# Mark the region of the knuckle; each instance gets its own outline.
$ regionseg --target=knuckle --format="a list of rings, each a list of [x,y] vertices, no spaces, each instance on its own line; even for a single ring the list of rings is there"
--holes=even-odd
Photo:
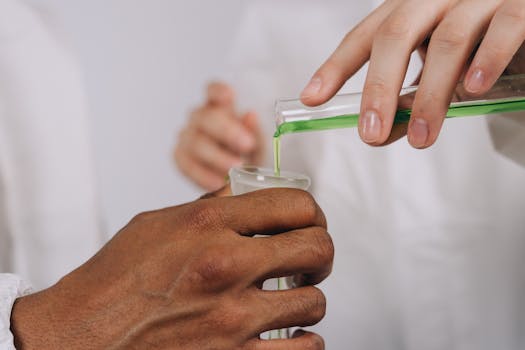
[[[127,227],[132,228],[135,235],[135,239],[139,240],[143,238],[150,239],[154,236],[160,235],[164,232],[166,232],[170,230],[169,224],[163,218],[163,214],[160,213],[163,211],[150,211],[141,213],[132,218]]]
[[[451,52],[456,51],[461,48],[465,46],[468,42],[469,36],[466,30],[455,24],[444,23],[438,28],[434,34],[431,39],[431,46],[442,51],[447,52]]]
[[[322,320],[326,314],[326,298],[322,292],[318,289],[314,287],[309,287],[307,292],[303,298],[297,298],[298,305],[296,306],[304,316],[304,323],[300,326],[308,326],[316,324]]]
[[[362,22],[358,24],[350,31],[345,34],[343,41],[343,42],[348,41],[353,41],[357,38],[366,37],[369,33],[369,28]]]
[[[330,236],[326,230],[322,229],[316,236],[316,250],[317,260],[324,264],[328,264],[332,263],[334,258],[335,252],[335,247],[333,241]]]
[[[327,304],[326,298],[322,291],[316,288],[313,288],[314,292],[312,296],[313,300],[312,313],[315,321],[317,321],[317,322],[321,320],[325,317]]]
[[[132,218],[131,223],[131,224],[138,225],[146,225],[157,220],[158,218],[158,213],[155,211],[147,211],[149,212],[145,212],[137,214],[136,216]]]
[[[510,47],[506,46],[501,42],[495,42],[490,45],[485,46],[484,50],[484,54],[489,58],[488,62],[504,62],[509,60],[515,53]]]
[[[309,193],[305,191],[300,192],[300,196],[299,200],[301,204],[301,208],[303,212],[304,218],[309,222],[315,222],[318,217],[319,212],[319,208],[313,196]]]
[[[227,321],[227,325],[229,325],[230,329],[237,333],[251,323],[250,321],[251,317],[251,313],[248,308],[236,304],[232,306],[234,307],[229,307],[230,312],[228,314]]]
[[[224,226],[225,220],[224,214],[223,210],[219,206],[213,205],[208,201],[197,201],[191,208],[188,213],[187,224],[192,227],[203,228],[219,228]]]
[[[323,338],[316,334],[314,334],[308,338],[303,348],[305,350],[324,350],[325,348],[325,344]]]
[[[448,104],[446,100],[441,93],[434,87],[427,87],[425,88],[420,88],[416,97],[416,101],[414,105],[413,114],[415,116],[427,116],[427,122],[429,119],[433,120],[442,116],[444,117],[448,108]]]
[[[334,75],[340,78],[347,75],[347,66],[346,62],[342,59],[334,55],[332,55],[322,66],[319,71],[316,75],[323,76],[329,76]]]
[[[251,315],[249,309],[240,305],[236,302],[230,301],[224,301],[222,307],[217,309],[217,312],[213,313],[207,323],[211,329],[220,329],[223,334],[238,334],[246,330],[246,326],[250,323]]]
[[[397,41],[406,39],[409,34],[410,36],[411,28],[410,16],[403,13],[393,13],[390,17],[386,19],[380,27],[377,36],[377,40],[393,40]]]
[[[503,6],[499,12],[498,15],[502,17],[505,22],[509,23],[515,23],[521,27],[523,27],[523,23],[525,22],[525,6],[519,4]]]
[[[326,229],[319,227],[315,227],[307,231],[302,235],[302,239],[305,245],[305,253],[308,254],[309,259],[319,267],[323,267],[332,264],[335,253],[334,243]]]
[[[191,279],[201,283],[215,285],[231,281],[239,269],[238,265],[234,256],[229,249],[225,249],[224,247],[214,247],[205,250],[193,265],[192,270],[195,278]]]
[[[376,97],[377,98],[383,98],[387,96],[389,89],[389,85],[385,80],[385,79],[375,74],[376,75],[372,75],[367,79],[365,89],[366,93],[368,93]]]

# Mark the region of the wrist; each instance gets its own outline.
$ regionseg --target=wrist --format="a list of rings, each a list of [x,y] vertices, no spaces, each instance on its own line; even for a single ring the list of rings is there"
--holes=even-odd
[[[13,307],[11,317],[11,331],[14,337],[16,349],[21,350],[76,349],[74,350],[107,348],[109,344],[115,344],[125,337],[127,331],[141,321],[142,313],[134,311],[134,298],[121,298],[115,296],[115,290],[103,284],[97,288],[97,284],[84,276],[82,284],[74,272],[64,278],[54,286],[47,290],[18,299]],[[135,319],[121,316],[131,314],[135,315]],[[115,316],[120,316],[119,322],[115,322]]]
[[[11,330],[17,350],[27,350],[38,349],[42,350],[59,348],[56,339],[55,332],[53,328],[53,321],[50,312],[51,305],[45,299],[41,292],[20,298],[15,301],[11,315]]]
[[[24,350],[73,349],[80,350],[90,348],[102,348],[96,341],[99,334],[95,334],[95,328],[91,327],[94,318],[89,311],[89,297],[90,293],[84,288],[80,288],[75,278],[68,275],[62,279],[54,286],[48,289],[16,300],[11,313],[11,331],[14,337],[15,346],[17,350]],[[85,291],[79,294],[79,290]]]

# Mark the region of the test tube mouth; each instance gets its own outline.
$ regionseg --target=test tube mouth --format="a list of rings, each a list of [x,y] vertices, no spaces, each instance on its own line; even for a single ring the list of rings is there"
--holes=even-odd
[[[321,105],[313,107],[307,106],[302,103],[300,99],[280,99],[276,101],[275,108],[275,120],[277,128],[284,124],[301,121],[305,121],[319,119],[341,115],[359,113],[361,99],[362,95],[358,93],[352,93],[350,94],[343,94],[334,96],[331,100]]]
[[[300,173],[288,171],[281,171],[280,175],[276,175],[273,169],[259,167],[257,166],[243,166],[232,168],[229,173],[231,183],[232,182],[241,183],[262,189],[265,188],[275,187],[288,188],[295,188],[307,190],[310,187],[311,181],[309,177]]]
[[[285,119],[283,115],[283,105],[287,100],[282,99],[275,101],[275,108],[274,106],[275,114],[275,120],[277,128],[283,124],[285,123]]]

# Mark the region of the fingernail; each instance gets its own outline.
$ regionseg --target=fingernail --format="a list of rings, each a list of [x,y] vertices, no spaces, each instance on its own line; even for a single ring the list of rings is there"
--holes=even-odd
[[[381,135],[381,120],[378,114],[374,111],[366,111],[363,117],[362,126],[362,133],[363,141],[369,143],[373,143],[378,141]]]
[[[469,92],[476,93],[482,90],[484,85],[485,80],[485,76],[484,72],[480,69],[475,69],[473,73],[470,76],[467,82],[466,87],[466,88]]]
[[[322,81],[320,77],[313,77],[305,88],[301,94],[301,98],[307,98],[315,95],[318,94],[321,89],[322,83]]]
[[[424,119],[418,118],[413,121],[410,128],[409,137],[409,142],[413,147],[417,148],[421,148],[425,146],[428,140],[429,132],[428,122]]]

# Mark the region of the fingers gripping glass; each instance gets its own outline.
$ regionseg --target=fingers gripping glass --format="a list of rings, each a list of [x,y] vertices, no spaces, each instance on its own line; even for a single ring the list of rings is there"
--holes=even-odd
[[[229,173],[230,179],[230,183],[233,195],[239,195],[250,192],[270,188],[291,188],[305,190],[309,189],[311,182],[308,176],[296,173],[284,171],[280,173],[280,177],[275,175],[274,170],[248,166],[231,169]],[[288,289],[294,286],[291,282],[291,277],[284,277],[265,282],[265,289],[276,290]],[[291,335],[290,329],[281,329],[279,330],[273,330],[261,335],[261,339],[288,339]]]

